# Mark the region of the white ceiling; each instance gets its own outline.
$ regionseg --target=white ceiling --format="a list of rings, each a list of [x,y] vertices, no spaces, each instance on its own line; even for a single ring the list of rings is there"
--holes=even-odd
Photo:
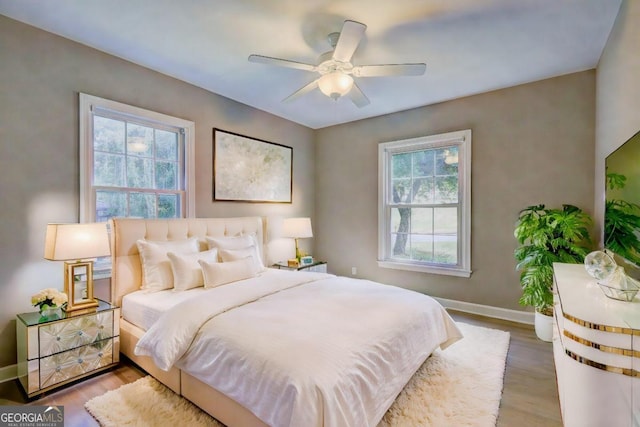
[[[315,129],[403,110],[596,67],[622,0],[180,0],[0,0],[0,13],[13,18],[174,77],[240,102]],[[389,63],[426,62],[427,70],[424,76],[355,78],[372,103],[360,110],[347,97],[334,101],[316,90],[291,103],[281,103],[282,99],[316,78],[314,73],[247,62],[248,55],[254,53],[316,64],[318,55],[330,49],[325,36],[340,29],[345,19],[356,20],[369,26],[352,60],[355,65]]]

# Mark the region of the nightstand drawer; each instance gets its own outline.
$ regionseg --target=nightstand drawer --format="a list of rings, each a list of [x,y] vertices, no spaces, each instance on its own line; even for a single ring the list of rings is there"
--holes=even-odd
[[[114,363],[114,339],[106,339],[95,343],[45,357],[40,360],[40,388],[45,388],[66,381],[71,380],[84,374],[95,371],[102,367],[108,366]]]
[[[114,336],[113,325],[113,319],[114,311],[106,311],[78,317],[66,319],[62,321],[52,323],[39,327],[39,356],[44,357],[88,344]]]
[[[322,264],[313,265],[303,270],[305,271],[312,272],[327,273],[327,264],[325,263],[320,263]]]

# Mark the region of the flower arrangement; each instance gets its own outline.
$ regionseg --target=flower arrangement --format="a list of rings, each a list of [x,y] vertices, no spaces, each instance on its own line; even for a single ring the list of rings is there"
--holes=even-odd
[[[31,297],[31,302],[33,306],[38,307],[41,312],[50,308],[59,308],[68,302],[68,298],[66,293],[61,292],[54,288],[48,288],[40,291]]]

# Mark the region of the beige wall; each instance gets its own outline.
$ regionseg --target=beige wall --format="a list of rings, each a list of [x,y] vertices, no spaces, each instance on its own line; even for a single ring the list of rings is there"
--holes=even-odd
[[[640,49],[640,0],[624,0],[617,18],[597,68],[596,116],[595,203],[595,211],[599,225],[599,236],[602,228],[605,192],[604,188],[605,158],[633,135],[640,130]]]
[[[529,205],[541,203],[556,207],[564,203],[576,204],[591,213],[593,207],[595,72],[591,70],[569,75],[325,129],[317,131],[316,156],[316,255],[328,261],[332,272],[350,276],[352,267],[357,267],[358,276],[421,291],[439,297],[511,309],[522,309],[517,302],[521,294],[512,254],[516,246],[513,229],[519,210]],[[472,277],[468,279],[377,268],[377,143],[464,129],[472,129]]]
[[[313,131],[166,76],[34,28],[0,16],[0,213],[0,367],[15,363],[15,313],[31,311],[30,296],[38,290],[47,287],[62,288],[62,264],[42,260],[45,226],[47,222],[73,222],[78,220],[79,187],[78,134],[78,93],[83,92],[194,121],[196,125],[196,215],[201,217],[251,215],[311,216],[314,208],[314,167]],[[212,203],[212,127],[219,128],[291,146],[294,150],[294,204]]]

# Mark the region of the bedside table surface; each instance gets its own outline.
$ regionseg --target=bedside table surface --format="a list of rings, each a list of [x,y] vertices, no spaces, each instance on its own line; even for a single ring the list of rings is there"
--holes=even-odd
[[[49,318],[43,318],[39,312],[33,312],[21,313],[16,316],[21,322],[27,326],[35,326],[58,321],[69,318],[78,317],[76,316],[67,316],[66,312],[62,311],[60,316]],[[96,311],[88,314],[93,314],[108,310],[111,310],[117,308],[116,306],[106,302],[98,299],[99,305]]]
[[[287,262],[278,262],[274,264],[274,266],[281,267],[285,268],[298,269],[316,266],[319,265],[326,264],[326,262],[324,261],[318,261],[314,260],[314,262],[310,264],[306,264],[302,265],[302,264],[296,267],[290,267]]]

